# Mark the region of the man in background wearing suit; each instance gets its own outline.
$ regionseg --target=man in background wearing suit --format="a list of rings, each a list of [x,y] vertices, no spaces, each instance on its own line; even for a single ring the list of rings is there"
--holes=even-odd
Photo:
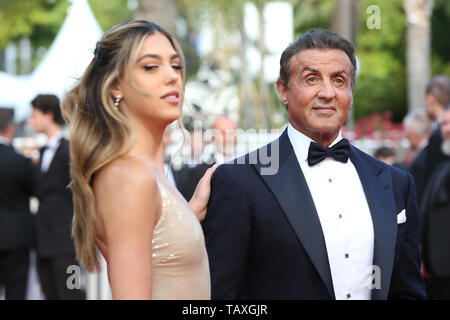
[[[429,180],[423,199],[423,205],[421,209],[422,227],[422,255],[425,269],[429,274],[428,284],[427,288],[430,299],[450,299],[450,103],[443,114],[440,128],[443,140],[441,146],[441,150],[445,158],[437,164]]]
[[[16,152],[11,144],[15,129],[13,121],[14,115],[14,109],[0,108],[0,288],[5,287],[5,299],[25,300],[26,294],[29,266],[29,257],[34,235],[34,220],[30,210],[30,198],[33,194],[36,171],[29,159]]]
[[[420,207],[428,178],[426,174],[425,159],[428,148],[428,143],[432,130],[432,125],[426,113],[422,111],[412,111],[404,118],[404,126],[407,137],[410,143],[410,148],[414,151],[415,155],[413,160],[408,169],[415,179],[417,194],[418,207]]]
[[[433,121],[434,129],[429,140],[425,156],[425,171],[424,175],[427,179],[426,184],[428,182],[434,169],[439,162],[445,158],[445,156],[441,149],[442,141],[442,136],[440,128],[440,124],[442,120],[442,116],[445,108],[450,102],[450,77],[443,75],[437,75],[430,80],[426,88],[425,101],[426,110],[430,119]]]
[[[392,167],[359,150],[342,137],[341,129],[347,119],[353,101],[352,92],[355,86],[356,62],[353,45],[341,36],[324,30],[311,30],[286,48],[280,59],[280,76],[277,82],[277,89],[288,114],[288,127],[279,138],[268,145],[229,164],[222,165],[217,168],[211,182],[211,194],[206,217],[203,224],[210,266],[213,299],[376,299],[421,299],[425,297],[424,283],[420,273],[419,242],[419,229],[414,180],[410,174]]]
[[[36,132],[45,134],[49,140],[41,151],[39,166],[40,171],[38,175],[36,186],[36,195],[39,201],[39,207],[36,216],[37,250],[37,267],[41,285],[46,299],[84,299],[86,294],[80,289],[69,289],[66,282],[68,277],[67,268],[71,266],[79,266],[75,257],[75,253],[71,230],[73,214],[72,194],[70,190],[69,141],[63,137],[62,128],[64,121],[61,114],[59,99],[54,95],[38,95],[31,102],[33,109],[28,123]]]
[[[185,165],[180,171],[180,182],[177,187],[188,202],[193,194],[199,181],[203,176],[207,169],[216,164],[220,165],[235,158],[236,151],[237,137],[236,133],[237,129],[237,123],[229,117],[222,115],[213,122],[211,130],[212,132],[211,138],[213,143],[204,147],[204,142],[203,137],[205,133],[201,130],[190,130],[190,137],[192,162]]]

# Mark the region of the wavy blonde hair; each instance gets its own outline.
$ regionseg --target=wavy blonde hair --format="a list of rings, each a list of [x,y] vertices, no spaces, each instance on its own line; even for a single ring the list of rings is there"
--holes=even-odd
[[[125,115],[115,106],[111,90],[135,64],[138,58],[138,54],[146,37],[151,34],[158,32],[166,36],[180,57],[183,68],[182,79],[184,85],[184,56],[176,40],[166,31],[156,24],[148,21],[134,20],[118,24],[105,33],[102,38],[97,44],[93,59],[82,76],[77,82],[65,95],[62,102],[63,116],[70,129],[70,151],[74,213],[72,229],[75,245],[77,259],[82,263],[88,272],[100,271],[96,245],[96,221],[95,198],[93,190],[93,181],[97,172],[103,167],[112,161],[128,152],[134,140],[134,133]],[[145,94],[135,87],[138,94]]]

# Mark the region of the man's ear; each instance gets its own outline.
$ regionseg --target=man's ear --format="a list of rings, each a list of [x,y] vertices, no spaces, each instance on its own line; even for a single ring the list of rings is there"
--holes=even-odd
[[[276,84],[277,90],[278,92],[283,105],[286,106],[288,105],[287,94],[287,89],[285,85],[282,81],[278,80],[277,80]]]

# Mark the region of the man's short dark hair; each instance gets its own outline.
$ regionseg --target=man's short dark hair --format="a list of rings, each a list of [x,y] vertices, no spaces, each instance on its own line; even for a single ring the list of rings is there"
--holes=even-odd
[[[432,94],[438,103],[443,107],[450,103],[450,78],[445,75],[437,75],[430,80],[427,85],[426,90],[426,94]]]
[[[0,108],[0,132],[5,132],[5,131],[8,126],[8,125],[12,123],[14,118],[14,109],[8,108]]]
[[[45,114],[52,113],[54,122],[60,125],[62,125],[65,123],[62,114],[60,106],[60,102],[58,97],[52,94],[40,94],[33,99],[31,103],[33,108],[39,110]]]
[[[377,157],[387,158],[395,156],[395,151],[391,148],[385,146],[381,146],[383,147],[378,148],[374,154],[374,157],[379,158]]]
[[[352,85],[354,88],[356,75],[356,60],[354,51],[355,51],[353,44],[338,34],[326,30],[314,29],[305,33],[287,47],[281,55],[279,81],[283,83],[284,86],[288,87],[290,75],[290,59],[302,50],[313,49],[338,49],[344,51],[349,58],[352,64]]]

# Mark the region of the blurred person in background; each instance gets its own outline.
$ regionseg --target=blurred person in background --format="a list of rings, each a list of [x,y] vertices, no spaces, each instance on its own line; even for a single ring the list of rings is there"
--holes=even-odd
[[[173,166],[172,160],[170,156],[170,155],[165,152],[164,155],[164,171],[169,181],[173,186],[177,188],[180,183],[180,171],[175,169]],[[172,143],[172,139],[171,136],[173,131],[171,127],[167,126],[166,130],[164,132],[162,140],[163,145],[165,150],[166,150],[168,146]]]
[[[420,207],[428,178],[426,175],[425,159],[428,147],[429,138],[432,132],[432,124],[425,111],[413,111],[408,113],[403,122],[407,138],[410,144],[410,150],[414,153],[414,157],[408,169],[415,179],[418,205]]]
[[[396,155],[394,149],[389,147],[384,146],[380,146],[374,153],[374,157],[383,162],[399,169],[406,171],[408,170],[408,166],[407,165],[397,161],[396,159]]]
[[[434,126],[433,132],[430,137],[425,157],[425,171],[424,176],[430,178],[435,167],[439,162],[445,158],[445,156],[441,150],[442,140],[442,136],[440,128],[440,124],[442,120],[442,116],[444,109],[450,102],[450,78],[445,75],[437,75],[431,79],[427,85],[425,93],[425,104],[427,113]]]
[[[40,151],[39,171],[36,183],[36,196],[40,202],[36,216],[36,242],[37,268],[42,289],[46,299],[85,299],[85,292],[81,289],[69,289],[66,282],[68,277],[67,270],[68,266],[79,266],[75,256],[74,244],[71,235],[73,213],[72,194],[70,187],[70,175],[69,142],[64,136],[62,130],[64,123],[61,112],[59,99],[55,95],[47,94],[39,94],[31,101],[32,112],[27,124],[38,133],[44,133],[47,137],[47,143]]]
[[[34,218],[30,211],[30,198],[34,193],[36,170],[29,159],[16,152],[12,145],[15,130],[13,109],[0,108],[0,289],[5,288],[5,299],[25,300],[26,296],[29,266],[29,257],[34,238]]]
[[[212,150],[208,150],[206,147],[205,153],[203,158],[206,163],[211,165],[215,163],[219,165],[228,162],[236,157],[236,152],[237,138],[236,133],[237,127],[237,123],[228,116],[221,116],[214,121],[212,127],[213,134],[212,135]]]
[[[229,161],[235,158],[237,139],[236,133],[237,127],[236,122],[227,116],[220,116],[213,122],[212,127],[211,144],[205,146],[204,135],[203,131],[188,125],[186,127],[190,133],[191,155],[190,163],[184,165],[180,171],[180,177],[179,189],[181,194],[189,201],[193,194],[197,184],[207,170],[215,164],[219,165]]]
[[[179,191],[188,202],[194,193],[194,192],[199,181],[207,170],[213,165],[203,161],[203,155],[205,143],[204,138],[204,133],[202,129],[194,128],[186,124],[185,126],[189,133],[190,153],[190,158],[188,163],[186,163],[179,169],[178,174],[179,177],[177,186]]]
[[[448,105],[442,115],[440,128],[442,137],[441,150],[444,156],[443,160],[437,164],[431,176],[423,197],[423,204],[421,212],[422,228],[422,255],[424,266],[424,273],[428,275],[427,286],[428,294],[430,299],[450,299],[450,105]]]
[[[396,156],[394,151],[393,149],[388,147],[382,146],[375,151],[374,156],[376,158],[381,161],[390,165],[392,165],[394,164],[396,160]]]

